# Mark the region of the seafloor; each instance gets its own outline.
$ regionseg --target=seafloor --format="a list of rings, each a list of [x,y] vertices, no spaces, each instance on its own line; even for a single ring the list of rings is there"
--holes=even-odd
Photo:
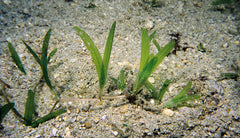
[[[56,118],[41,124],[36,129],[24,125],[11,110],[2,121],[3,130],[1,128],[0,137],[124,137],[240,137],[240,108],[239,77],[235,79],[225,79],[220,77],[221,73],[231,72],[239,74],[239,43],[240,39],[239,10],[239,1],[233,4],[215,6],[211,5],[212,0],[157,0],[155,7],[151,7],[151,1],[146,0],[37,0],[0,0],[0,7],[0,79],[12,87],[6,88],[4,92],[19,112],[23,115],[28,90],[33,88],[38,83],[42,76],[41,68],[25,47],[22,40],[26,41],[41,56],[41,48],[44,36],[49,28],[53,29],[50,40],[49,51],[57,47],[57,52],[49,63],[48,70],[55,91],[60,94],[61,100],[57,105],[56,109],[67,109],[67,113],[63,114]],[[112,83],[109,78],[104,91],[104,97],[114,96],[114,99],[106,99],[101,102],[95,100],[89,101],[83,101],[79,99],[90,99],[98,97],[98,79],[94,64],[87,49],[82,42],[73,27],[78,26],[88,33],[103,54],[104,47],[110,27],[115,20],[117,22],[109,68],[108,76],[117,77],[122,68],[133,72],[132,79],[136,76],[139,67],[141,47],[141,28],[147,28],[151,33],[156,30],[155,37],[162,47],[172,39],[171,35],[180,34],[180,49],[174,53],[169,54],[151,76],[154,86],[160,88],[166,78],[172,81],[161,104],[154,103],[148,98],[137,104],[132,104],[124,97],[116,97],[123,94],[121,91],[110,89]],[[175,109],[168,109],[163,106],[176,95],[190,80],[193,82],[192,91],[202,97],[191,103],[195,107],[182,107]],[[41,83],[36,92],[36,116],[40,117],[46,115],[51,109],[55,103],[53,95],[45,83]],[[7,47],[7,42],[11,42],[15,47],[26,69],[27,76],[20,72],[12,60]],[[1,84],[1,106],[7,103],[3,95],[5,85]],[[201,42],[205,48],[206,52],[200,51],[197,47]],[[156,53],[156,49],[152,45],[151,52]],[[148,96],[148,91],[143,89],[142,93]]]

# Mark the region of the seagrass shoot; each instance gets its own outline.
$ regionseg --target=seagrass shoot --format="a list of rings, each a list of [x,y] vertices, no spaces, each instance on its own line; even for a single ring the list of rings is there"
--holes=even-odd
[[[49,78],[48,71],[47,67],[50,60],[55,54],[57,52],[57,48],[53,49],[48,56],[48,50],[49,42],[51,34],[51,30],[50,28],[44,38],[43,44],[42,45],[41,58],[35,53],[37,52],[34,52],[30,46],[24,41],[23,42],[26,47],[29,51],[40,66],[42,70],[43,76],[46,83],[51,90],[53,94],[54,94],[56,99],[60,98],[59,97],[57,93],[53,90],[53,87]]]
[[[87,48],[89,51],[96,68],[98,76],[99,82],[99,99],[102,100],[102,97],[103,89],[106,83],[108,69],[110,57],[111,52],[113,43],[114,34],[116,25],[116,21],[113,22],[115,23],[113,23],[109,33],[105,47],[103,58],[102,58],[100,53],[98,49],[88,34],[84,31],[78,27],[76,25],[74,28],[77,32],[78,34],[81,38],[84,44]]]
[[[48,114],[44,116],[39,118],[35,117],[35,96],[36,90],[38,83],[37,83],[33,89],[34,90],[30,89],[28,91],[26,103],[25,108],[24,116],[21,115],[18,110],[14,107],[15,103],[11,102],[10,101],[5,92],[5,89],[1,89],[4,97],[8,103],[3,106],[0,110],[1,110],[1,117],[0,119],[1,123],[3,118],[11,108],[13,111],[20,119],[26,126],[36,127],[41,123],[45,122],[62,114],[66,112],[66,110],[65,109],[61,109],[56,111],[51,111],[53,110],[55,106],[53,108]],[[54,49],[49,55],[47,54],[49,41],[51,33],[51,29],[49,29],[45,37],[44,38],[42,49],[42,54],[41,59],[38,57],[36,53],[32,50],[30,46],[27,45],[25,41],[23,41],[23,42],[27,48],[41,67],[42,68],[43,76],[47,84],[53,92],[53,88],[49,79],[47,71],[47,66],[52,56],[56,53],[57,49]],[[16,50],[10,42],[9,41],[7,45],[11,56],[18,69],[26,75],[27,74],[22,63],[21,59],[20,59]],[[54,93],[56,98],[58,96]]]
[[[143,28],[142,31],[141,50],[141,54],[140,65],[138,73],[136,79],[133,83],[133,86],[131,87],[128,86],[132,84],[125,84],[126,82],[126,78],[124,78],[128,75],[124,75],[124,70],[122,69],[119,76],[119,80],[115,78],[112,78],[112,79],[117,85],[120,89],[125,91],[125,94],[127,91],[127,95],[129,95],[136,96],[141,90],[145,84],[148,88],[152,87],[153,88],[151,83],[148,80],[148,79],[158,66],[163,60],[171,51],[174,47],[176,42],[172,41],[167,44],[162,48],[160,48],[160,46],[154,37],[154,36],[156,32],[155,30],[151,35],[149,35],[147,30]],[[150,53],[150,44],[152,40],[153,42],[153,43],[158,50],[158,51],[155,55],[152,53]],[[152,94],[154,98],[157,94]]]
[[[118,79],[111,77],[111,78],[118,88],[122,90],[126,95],[129,100],[133,102],[132,100],[136,99],[136,95],[140,93],[144,86],[147,88],[151,95],[153,99],[159,103],[163,100],[162,99],[170,84],[171,80],[167,79],[164,82],[160,90],[158,92],[156,89],[148,80],[149,77],[154,71],[162,61],[173,49],[175,45],[175,41],[170,42],[162,48],[160,46],[154,36],[156,32],[154,32],[150,35],[148,35],[148,33],[146,29],[142,29],[141,51],[140,67],[139,68],[138,74],[135,81],[132,83],[134,84],[128,83],[128,85],[126,80],[127,74],[124,69],[121,70]],[[183,88],[183,89],[179,94],[166,104],[167,109],[168,108],[172,108],[187,105],[186,102],[200,98],[200,96],[198,95],[188,95],[186,94],[190,89],[192,85],[192,82],[189,82],[186,87]],[[157,54],[150,53],[150,46],[151,40],[158,51]]]

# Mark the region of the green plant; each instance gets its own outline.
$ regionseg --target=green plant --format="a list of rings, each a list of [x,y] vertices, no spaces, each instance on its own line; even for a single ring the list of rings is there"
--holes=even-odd
[[[153,98],[154,99],[159,102],[161,102],[164,95],[167,90],[169,85],[171,81],[167,79],[166,79],[163,84],[161,88],[157,94],[157,92],[153,85],[148,81],[147,82],[145,85],[146,87],[150,92]]]
[[[51,29],[49,29],[46,35],[45,35],[42,47],[41,60],[39,57],[25,41],[23,41],[24,44],[29,51],[33,56],[34,58],[40,66],[42,70],[44,79],[45,79],[46,83],[49,87],[55,96],[57,99],[58,97],[58,96],[56,92],[54,91],[50,80],[48,74],[47,66],[50,60],[54,55],[57,51],[57,49],[56,48],[50,52],[49,56],[48,53],[48,49],[49,41],[51,34]]]
[[[183,106],[192,106],[187,103],[189,101],[191,101],[197,99],[201,98],[200,97],[200,96],[195,94],[191,95],[189,95],[187,94],[191,88],[192,84],[192,83],[190,80],[188,83],[177,96],[174,97],[171,101],[167,102],[166,107],[169,108],[175,108]]]
[[[118,78],[119,79],[113,78],[112,79],[114,83],[115,83],[118,88],[125,92],[125,93],[129,98],[131,100],[136,98],[133,97],[140,92],[143,86],[144,86],[150,91],[152,98],[159,102],[161,102],[164,95],[167,90],[169,85],[171,81],[167,79],[164,82],[161,88],[158,93],[157,91],[153,85],[148,81],[148,78],[161,62],[171,51],[174,47],[175,45],[175,41],[173,41],[169,43],[162,48],[160,48],[160,46],[156,40],[155,41],[154,36],[156,32],[154,32],[149,36],[147,31],[146,29],[142,29],[142,33],[141,54],[140,66],[139,70],[138,75],[135,81],[131,87],[132,84],[126,84],[127,82],[126,81],[127,73],[122,69]],[[172,107],[178,107],[186,104],[187,101],[194,100],[200,98],[200,96],[196,95],[186,95],[186,94],[190,89],[192,84],[190,81],[185,88],[175,97],[169,102],[165,106],[169,108]],[[150,54],[150,42],[153,41],[153,43],[156,47],[158,49],[158,53],[156,55],[152,54]]]
[[[26,73],[23,65],[15,49],[11,43],[7,43],[9,44],[7,45],[10,52],[12,58],[14,62],[17,66],[21,72],[23,72],[26,76]]]
[[[128,71],[127,73],[123,68],[120,72],[120,74],[118,78],[119,79],[112,77],[110,77],[115,84],[116,84],[117,88],[118,88],[123,91],[124,91],[124,90],[126,87],[127,86],[126,83],[127,80],[126,79],[128,75]]]
[[[92,58],[96,68],[99,80],[99,99],[102,100],[102,92],[106,82],[108,68],[110,57],[111,52],[112,48],[114,34],[116,25],[116,20],[112,25],[111,29],[110,30],[108,38],[106,44],[103,58],[102,58],[98,49],[95,45],[94,43],[87,33],[79,28],[80,27],[75,26],[74,28],[83,41],[85,45],[90,52]]]
[[[28,95],[26,104],[25,108],[24,119],[24,124],[27,126],[37,127],[39,124],[45,122],[62,114],[66,112],[66,110],[64,109],[59,110],[54,112],[50,112],[50,113],[36,120],[34,119],[35,109],[35,101],[34,99],[35,95],[35,91],[29,90],[28,91]]]
[[[35,112],[35,93],[37,86],[36,84],[34,90],[35,91],[29,90],[28,91],[28,95],[25,107],[25,109],[24,118],[14,107],[14,103],[11,103],[9,99],[7,97],[3,89],[2,91],[3,95],[6,99],[8,103],[8,104],[5,105],[0,109],[1,113],[0,117],[0,121],[1,123],[4,116],[5,116],[10,109],[13,109],[13,111],[18,117],[22,119],[24,124],[27,126],[37,127],[39,124],[47,121],[58,116],[58,115],[62,114],[66,112],[66,110],[62,110],[54,111],[55,112],[50,111],[50,113],[36,120],[35,120],[34,116]],[[49,62],[52,56],[56,53],[57,49],[55,49],[47,56],[48,45],[51,33],[51,29],[49,29],[44,39],[42,50],[42,53],[41,60],[34,51],[23,41],[23,42],[27,48],[41,67],[43,72],[43,76],[44,76],[46,82],[53,92],[53,89],[50,81],[48,77],[47,69],[47,65]],[[8,46],[11,56],[13,60],[20,70],[26,74],[24,67],[15,49],[10,42],[8,42]],[[1,82],[8,86],[8,85],[2,81]],[[56,93],[55,96],[57,97]]]
[[[133,86],[133,90],[131,94],[136,95],[146,83],[148,78],[162,61],[170,52],[174,47],[175,46],[175,42],[174,41],[170,42],[162,48],[160,50],[159,45],[154,39],[154,42],[155,46],[159,49],[158,53],[156,55],[152,54],[154,53],[150,54],[150,43],[154,36],[155,32],[149,36],[147,31],[146,29],[142,29],[142,36],[141,51],[141,55],[140,66],[138,74]]]
[[[5,106],[0,107],[0,125],[2,129],[3,127],[1,124],[6,114],[13,108],[15,104],[13,103],[9,103],[7,104],[3,105]]]
[[[223,4],[227,4],[239,1],[237,0],[216,0],[212,2],[212,5],[218,5]]]
[[[166,80],[163,87],[161,88],[159,93],[157,93],[155,89],[151,83],[147,80],[149,77],[166,56],[169,54],[174,47],[175,46],[175,42],[173,41],[169,43],[162,48],[160,48],[160,46],[154,37],[154,36],[156,32],[154,32],[150,35],[148,35],[148,33],[146,29],[142,29],[142,33],[141,52],[141,57],[139,71],[136,80],[134,81],[133,86],[131,86],[132,84],[127,84],[126,86],[126,80],[127,74],[123,73],[126,72],[122,69],[119,76],[119,80],[115,78],[112,78],[113,82],[114,81],[118,88],[119,88],[126,93],[126,91],[128,96],[129,94],[133,96],[139,93],[143,86],[145,85],[151,92],[153,98],[157,100],[161,101],[162,98],[170,82],[170,80]],[[155,56],[152,52],[152,54],[150,54],[150,42],[153,41],[153,43],[156,47],[158,50],[158,52]]]

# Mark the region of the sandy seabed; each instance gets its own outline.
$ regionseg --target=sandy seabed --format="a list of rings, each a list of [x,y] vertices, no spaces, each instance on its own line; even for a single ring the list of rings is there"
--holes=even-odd
[[[34,88],[41,78],[42,74],[40,67],[25,47],[22,40],[26,41],[37,53],[41,53],[41,46],[45,35],[49,28],[53,29],[48,50],[59,49],[48,65],[50,78],[55,90],[61,94],[62,101],[57,105],[56,109],[67,109],[67,113],[41,124],[36,128],[27,127],[21,123],[11,110],[2,121],[3,128],[0,133],[0,137],[240,137],[240,108],[239,79],[220,79],[220,74],[228,72],[239,73],[239,70],[235,70],[232,65],[239,67],[239,43],[240,39],[239,32],[239,3],[230,5],[212,6],[210,1],[204,0],[189,1],[185,0],[173,0],[157,1],[158,7],[152,7],[148,1],[136,0],[93,0],[94,8],[89,8],[91,1],[74,0],[69,2],[62,0],[15,0],[1,0],[0,5],[0,46],[0,69],[1,79],[12,87],[5,90],[10,101],[15,102],[15,108],[23,115],[28,90]],[[166,57],[157,69],[151,76],[154,86],[160,88],[165,79],[173,80],[160,105],[152,103],[150,99],[141,104],[131,104],[124,98],[107,99],[102,102],[96,101],[82,101],[78,99],[90,99],[98,97],[98,77],[93,62],[88,51],[77,34],[73,27],[78,26],[87,32],[102,54],[109,30],[113,21],[117,22],[110,62],[108,76],[117,77],[122,67],[131,70],[136,75],[138,70],[141,52],[141,28],[145,28],[151,33],[156,30],[155,38],[162,46],[170,42],[171,38],[170,34],[180,34],[180,50]],[[168,109],[163,106],[182,89],[191,79],[193,83],[193,91],[202,97],[190,104],[198,105],[195,107],[183,107],[176,109]],[[51,109],[55,102],[52,94],[45,83],[36,90],[36,112],[39,117],[46,115]],[[7,47],[7,42],[11,42],[15,47],[26,69],[27,76],[20,72],[12,60]],[[108,88],[113,84],[109,78],[103,96],[118,96],[124,94],[120,91]],[[206,53],[199,51],[197,47],[201,42],[206,49]],[[6,102],[1,92],[0,100],[2,107]],[[150,51],[156,54],[157,50],[152,46]],[[143,88],[143,93],[148,94],[147,90]]]

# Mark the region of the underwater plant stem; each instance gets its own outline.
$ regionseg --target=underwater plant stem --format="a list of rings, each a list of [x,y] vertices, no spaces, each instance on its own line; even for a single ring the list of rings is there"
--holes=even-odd
[[[99,91],[99,98],[101,102],[102,100],[102,94],[103,88],[100,88]]]

